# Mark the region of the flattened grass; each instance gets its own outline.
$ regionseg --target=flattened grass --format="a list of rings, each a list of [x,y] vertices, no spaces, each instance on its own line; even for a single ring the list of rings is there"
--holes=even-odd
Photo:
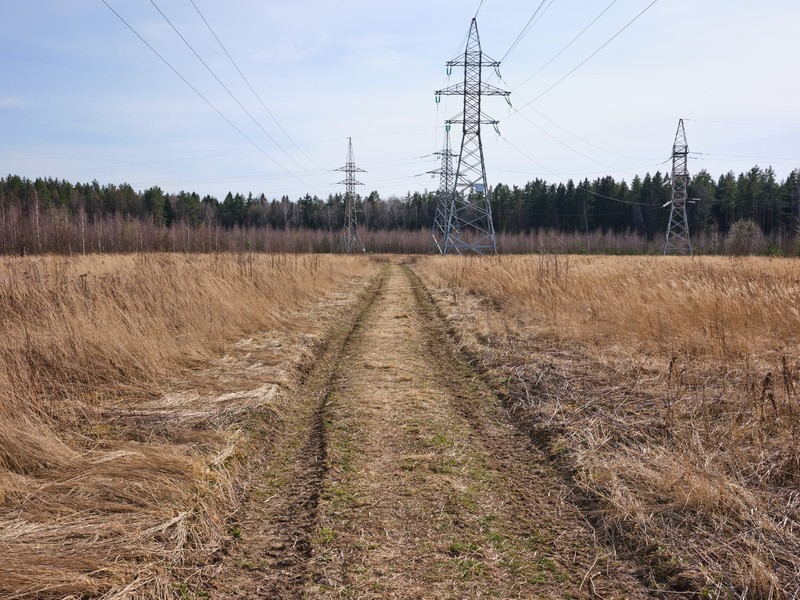
[[[256,380],[265,369],[287,369],[299,361],[298,348],[308,347],[324,323],[312,313],[374,268],[365,258],[282,255],[223,254],[209,255],[142,254],[0,259],[0,542],[4,548],[0,568],[0,597],[170,597],[190,590],[228,534],[225,519],[237,502],[236,459],[246,441],[240,426],[251,415],[273,418],[276,385],[255,381],[232,382],[234,392],[215,397],[198,382],[198,390],[168,393],[172,384],[207,368],[235,341],[258,334],[277,341],[267,364],[251,366]],[[234,350],[244,356],[264,349],[253,343]],[[222,377],[236,365],[224,360],[216,367]]]

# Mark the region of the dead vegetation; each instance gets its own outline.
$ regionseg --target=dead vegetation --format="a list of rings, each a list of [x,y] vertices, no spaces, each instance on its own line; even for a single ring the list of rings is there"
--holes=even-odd
[[[652,589],[692,597],[796,598],[800,592],[800,434],[798,384],[800,369],[800,282],[796,260],[636,257],[571,257],[543,255],[531,257],[421,259],[414,267],[433,292],[464,347],[508,391],[508,408],[577,489],[576,498],[611,545],[640,561],[642,575]]]
[[[229,536],[225,517],[238,505],[237,460],[248,448],[247,421],[280,421],[281,388],[326,327],[337,304],[344,305],[374,266],[363,258],[280,255],[180,255],[144,254],[121,256],[7,258],[0,260],[0,544],[0,596],[6,598],[45,597],[165,598],[186,595],[212,565],[214,554]]]

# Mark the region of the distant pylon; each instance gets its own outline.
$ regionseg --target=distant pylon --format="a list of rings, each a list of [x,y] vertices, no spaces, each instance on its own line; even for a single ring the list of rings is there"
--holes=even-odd
[[[692,248],[690,238],[687,212],[689,175],[688,170],[688,147],[683,120],[680,118],[673,147],[672,158],[672,191],[670,203],[670,215],[663,255],[672,254],[692,255]]]
[[[482,52],[475,17],[471,24],[464,55],[447,63],[447,68],[464,67],[463,82],[435,92],[438,101],[441,95],[463,95],[463,113],[447,122],[463,124],[463,136],[453,183],[450,203],[445,204],[447,211],[444,217],[445,227],[440,237],[440,250],[442,254],[473,252],[481,254],[487,252],[496,253],[496,241],[492,218],[481,137],[481,124],[488,124],[496,126],[498,122],[484,116],[481,109],[481,96],[509,96],[510,92],[485,83],[482,76],[484,67],[491,67],[498,71],[500,63],[492,60]]]
[[[441,176],[437,196],[436,211],[432,234],[436,251],[443,254],[448,242],[451,224],[450,216],[453,212],[452,206],[454,181],[453,160],[456,156],[451,150],[450,133],[450,122],[446,122],[446,126],[444,148],[439,152],[433,153],[441,159],[440,169],[428,173]]]
[[[355,166],[352,138],[348,138],[348,152],[346,166],[334,170],[345,172],[346,176],[344,180],[337,183],[346,185],[345,200],[345,213],[344,232],[339,244],[339,250],[348,253],[355,251],[365,251],[364,245],[359,235],[357,215],[358,211],[358,198],[355,192],[355,185],[365,185],[355,179],[355,173],[365,171]]]

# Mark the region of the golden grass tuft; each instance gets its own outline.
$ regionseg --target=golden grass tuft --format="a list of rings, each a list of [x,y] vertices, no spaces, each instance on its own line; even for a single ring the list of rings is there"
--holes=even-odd
[[[779,598],[800,596],[800,502],[796,491],[800,481],[800,269],[797,260],[651,257],[617,257],[540,255],[523,257],[432,257],[418,260],[414,268],[433,291],[442,310],[458,332],[463,347],[510,386],[513,413],[580,489],[595,522],[620,549],[632,552],[648,565],[653,585],[662,589],[738,597]]]
[[[276,392],[325,327],[324,312],[345,301],[375,267],[365,258],[283,255],[183,255],[143,254],[60,258],[0,258],[0,532],[0,597],[47,597],[168,598],[198,582],[226,537],[225,520],[238,501],[237,460],[250,443],[241,428],[254,416],[275,420],[280,410]],[[270,361],[241,367],[237,373],[253,372],[252,381],[225,381],[225,375],[234,372],[236,357],[217,358],[227,351]]]

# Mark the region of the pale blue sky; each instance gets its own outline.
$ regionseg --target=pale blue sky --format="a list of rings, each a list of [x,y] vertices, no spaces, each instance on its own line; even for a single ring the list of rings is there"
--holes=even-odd
[[[456,99],[444,97],[437,107],[433,90],[456,82],[458,72],[447,82],[444,63],[456,56],[480,1],[427,1],[193,0],[279,124],[272,119],[235,70],[189,0],[154,1],[258,123],[254,123],[189,50],[149,0],[106,0],[146,41],[243,133],[231,126],[169,68],[99,0],[2,0],[0,27],[0,171],[29,177],[48,176],[83,182],[128,183],[141,190],[156,184],[173,193],[183,189],[223,197],[227,191],[296,198],[307,192],[323,196],[338,191],[348,136],[352,136],[364,194],[376,189],[384,196],[437,187],[438,181],[423,173],[437,166],[430,154],[441,148],[443,121],[461,111]],[[500,97],[485,99],[485,112],[500,121],[501,138],[489,126],[483,136],[489,183],[522,184],[539,176],[552,182],[609,175],[630,180],[635,173],[669,169],[668,160],[678,119],[684,117],[690,150],[703,153],[689,163],[693,173],[704,167],[714,175],[772,164],[781,179],[800,164],[800,80],[798,76],[800,5],[796,0],[660,0],[588,62],[529,106],[522,108],[584,60],[650,4],[652,0],[547,0],[540,20],[502,62],[500,85],[513,90],[511,110]],[[540,2],[517,0],[484,0],[477,19],[484,53],[501,60]],[[604,15],[550,65],[532,76],[610,5]]]

